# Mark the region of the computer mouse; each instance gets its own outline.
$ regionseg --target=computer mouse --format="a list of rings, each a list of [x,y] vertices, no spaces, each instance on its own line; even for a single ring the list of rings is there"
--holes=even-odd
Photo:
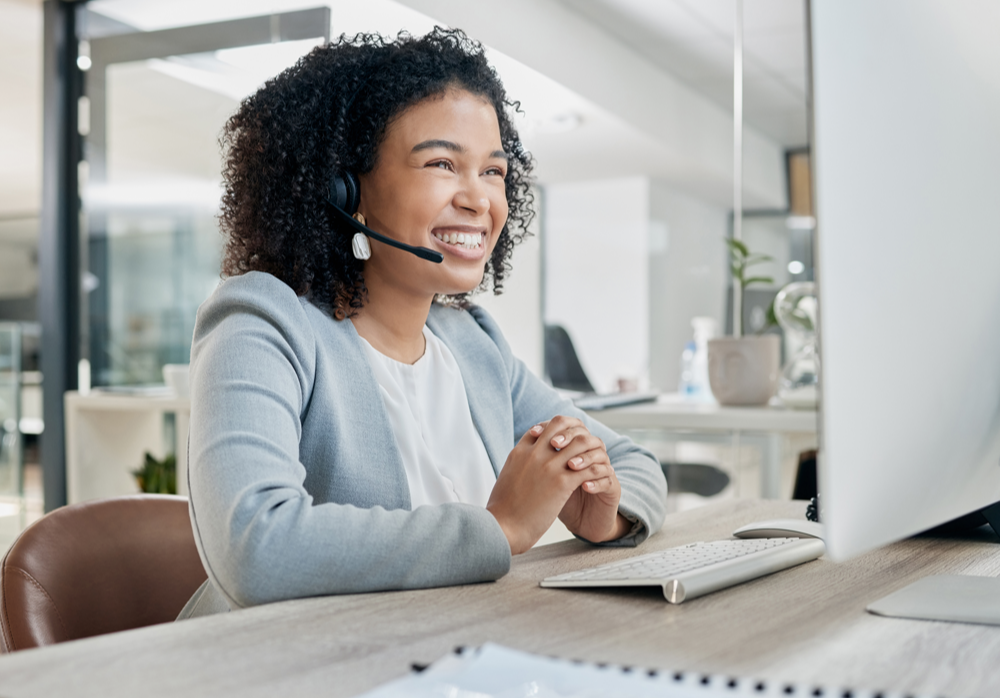
[[[777,519],[750,523],[735,530],[732,535],[738,538],[769,538],[788,537],[811,538],[823,539],[823,524],[802,519]]]

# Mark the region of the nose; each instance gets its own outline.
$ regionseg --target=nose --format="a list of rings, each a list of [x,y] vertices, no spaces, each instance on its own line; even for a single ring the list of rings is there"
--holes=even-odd
[[[454,204],[458,208],[466,210],[476,215],[483,215],[490,209],[490,202],[484,185],[477,174],[473,174],[462,177],[460,186],[454,197]]]

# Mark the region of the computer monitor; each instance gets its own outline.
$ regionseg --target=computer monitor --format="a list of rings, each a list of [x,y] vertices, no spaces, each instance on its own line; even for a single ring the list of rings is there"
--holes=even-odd
[[[821,362],[820,499],[829,557],[838,562],[1000,501],[1000,40],[1000,4],[991,0],[812,0],[810,10],[813,88],[814,160]]]

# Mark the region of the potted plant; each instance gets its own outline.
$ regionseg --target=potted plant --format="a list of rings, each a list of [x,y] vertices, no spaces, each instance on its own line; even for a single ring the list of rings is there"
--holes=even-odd
[[[156,459],[147,451],[144,456],[144,463],[139,469],[132,471],[141,492],[145,493],[166,494],[177,494],[176,479],[176,459],[174,454],[168,454],[161,460]]]
[[[742,302],[745,289],[754,283],[771,284],[774,279],[764,276],[749,276],[750,267],[774,260],[770,256],[751,252],[742,241],[730,238],[725,240],[728,248],[734,288],[733,319],[733,337],[714,338],[708,342],[709,381],[713,394],[721,405],[766,405],[777,391],[780,365],[780,341],[778,336],[762,334],[743,336]]]

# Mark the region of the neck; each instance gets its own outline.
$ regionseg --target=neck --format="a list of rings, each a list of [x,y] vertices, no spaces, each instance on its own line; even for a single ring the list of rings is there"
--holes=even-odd
[[[385,282],[376,275],[369,275],[366,270],[365,280],[368,291],[368,298],[364,306],[352,320],[357,332],[379,352],[399,362],[413,364],[422,357],[425,349],[423,330],[434,296],[416,295],[412,292]]]

